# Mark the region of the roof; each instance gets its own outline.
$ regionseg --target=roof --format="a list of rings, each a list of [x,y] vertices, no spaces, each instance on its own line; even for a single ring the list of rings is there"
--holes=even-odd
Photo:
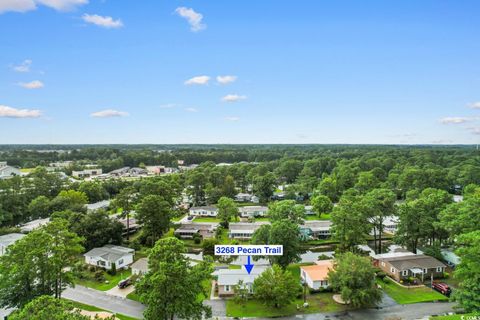
[[[110,200],[104,200],[94,203],[90,204],[86,204],[87,211],[88,210],[96,210],[108,207],[110,204]]]
[[[24,234],[16,233],[10,233],[12,234],[8,234],[0,236],[0,245],[4,247],[7,247],[25,236]]]
[[[230,233],[235,233],[249,231],[253,232],[254,231],[258,229],[263,225],[270,224],[269,222],[265,221],[259,221],[261,222],[247,223],[230,223],[229,226]]]
[[[26,223],[21,226],[21,231],[24,232],[29,232],[40,227],[49,223],[50,222],[50,218],[47,218],[43,219],[39,219],[31,221]]]
[[[142,258],[138,260],[131,265],[131,269],[133,270],[134,269],[139,270],[139,271],[144,273],[148,272],[148,258]]]
[[[91,250],[84,254],[84,256],[95,257],[99,257],[105,260],[110,262],[114,262],[123,257],[127,255],[133,254],[135,251],[134,249],[118,246],[112,245],[106,245],[104,246],[99,248],[95,248]]]
[[[267,211],[268,209],[268,207],[264,206],[243,206],[245,207],[240,207],[238,208],[240,212],[250,212],[263,211]]]
[[[330,228],[332,224],[332,222],[328,220],[314,220],[308,221],[309,220],[305,221],[303,225],[299,226],[302,228],[304,228],[312,230],[313,232],[318,231],[325,231],[330,230]]]
[[[300,270],[305,272],[312,281],[317,281],[326,280],[328,277],[328,272],[333,269],[333,260],[320,260],[322,261],[317,261],[315,265],[309,266],[304,266],[300,267]]]
[[[191,207],[190,210],[207,210],[214,211],[218,210],[218,208],[214,206],[201,206],[197,207]]]
[[[263,272],[268,268],[255,266],[249,275],[246,270],[242,266],[242,269],[222,269],[218,270],[213,273],[214,275],[218,276],[218,282],[217,280],[218,285],[237,285],[242,280],[244,284],[251,283]]]
[[[398,256],[387,258],[382,258],[379,260],[388,262],[394,267],[399,270],[405,270],[417,268],[427,268],[446,267],[446,265],[434,258],[430,256],[422,255],[414,255],[408,254],[403,256]]]

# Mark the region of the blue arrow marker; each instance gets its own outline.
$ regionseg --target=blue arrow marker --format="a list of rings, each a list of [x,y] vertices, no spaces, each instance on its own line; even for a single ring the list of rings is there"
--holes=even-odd
[[[255,265],[251,264],[250,256],[248,256],[248,260],[247,264],[244,265],[246,270],[248,273],[249,274],[250,274],[254,266]]]

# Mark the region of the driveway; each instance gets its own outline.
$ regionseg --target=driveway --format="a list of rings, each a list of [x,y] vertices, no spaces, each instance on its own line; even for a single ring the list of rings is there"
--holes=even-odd
[[[82,286],[76,284],[75,288],[68,288],[63,293],[61,297],[74,301],[93,306],[115,313],[118,313],[135,318],[142,319],[145,306],[138,302],[131,300],[107,294],[106,292],[92,289]]]
[[[212,310],[212,317],[225,317],[226,313],[226,301],[222,299],[217,299],[215,300],[206,300],[205,299],[204,304],[210,306]]]

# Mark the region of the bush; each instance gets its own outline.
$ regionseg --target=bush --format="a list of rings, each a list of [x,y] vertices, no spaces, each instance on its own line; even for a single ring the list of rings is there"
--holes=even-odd
[[[384,280],[387,275],[385,272],[381,271],[377,271],[376,275],[379,279]]]
[[[113,262],[110,270],[107,270],[107,272],[108,274],[113,276],[116,275],[117,271],[115,262],[114,264]]]
[[[103,282],[105,281],[105,277],[104,272],[103,270],[99,270],[95,272],[94,277],[97,282]]]
[[[88,267],[90,272],[92,272],[92,273],[96,271],[98,269],[94,266],[90,266]]]
[[[193,236],[193,240],[195,244],[200,244],[202,240],[202,237],[197,233],[196,232]]]

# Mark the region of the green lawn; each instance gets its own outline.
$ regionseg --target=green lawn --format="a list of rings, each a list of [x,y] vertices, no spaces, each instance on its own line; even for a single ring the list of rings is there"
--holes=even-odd
[[[87,279],[77,279],[76,284],[92,288],[98,290],[102,291],[106,291],[111,289],[117,285],[120,280],[127,278],[131,276],[131,271],[129,268],[128,270],[118,271],[116,275],[112,276],[104,272],[105,279],[109,283],[103,282],[99,282],[94,279],[94,273],[86,271]]]
[[[303,299],[297,299],[292,303],[290,305],[279,308],[268,306],[259,301],[251,299],[244,304],[237,304],[232,300],[227,300],[227,316],[236,317],[273,317],[288,316],[296,314],[301,314],[325,312],[336,312],[343,311],[348,308],[344,306],[336,303],[332,300],[333,293],[318,293],[318,294],[307,295],[307,302],[309,303],[309,307],[304,309],[302,306],[303,304]],[[301,307],[297,310],[297,306]]]
[[[93,306],[69,300],[76,308],[88,311],[97,312],[102,312],[104,311],[109,312],[111,311],[106,310]],[[120,314],[111,312],[119,319],[122,320],[139,320],[139,319]]]
[[[221,221],[218,218],[214,217],[194,217],[196,218],[192,221],[195,222],[214,222],[218,223]]]
[[[171,219],[171,220],[175,222],[177,222],[184,218],[184,217],[188,215],[186,214],[183,215],[178,217],[175,217]]]
[[[134,290],[132,293],[131,291],[131,293],[127,295],[127,299],[133,300],[139,302],[140,302],[140,298],[135,292]]]
[[[422,302],[439,301],[449,300],[447,297],[427,287],[414,288],[410,289],[404,288],[396,284],[391,279],[385,278],[387,282],[384,282],[380,280],[377,280],[377,283],[383,288],[385,292],[399,304],[409,304]]]
[[[287,271],[291,272],[295,279],[301,280],[300,279],[300,267],[303,266],[313,265],[315,263],[300,263],[296,264],[291,264],[287,267]]]
[[[470,313],[468,314],[459,314],[440,316],[434,316],[430,317],[430,320],[468,320],[470,316],[472,320],[473,320],[475,316],[478,317],[480,316],[480,312],[479,314]]]

